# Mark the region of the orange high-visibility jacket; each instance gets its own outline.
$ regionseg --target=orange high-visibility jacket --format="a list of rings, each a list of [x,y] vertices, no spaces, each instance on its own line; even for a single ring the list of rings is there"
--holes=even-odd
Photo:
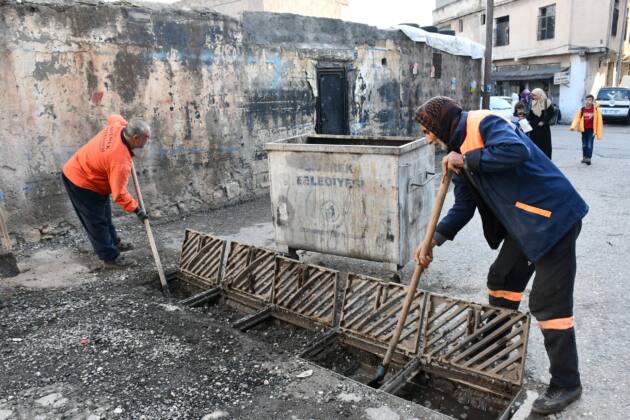
[[[122,141],[121,133],[128,122],[119,115],[110,115],[107,122],[107,126],[102,130],[86,144],[79,149],[65,164],[63,170],[64,175],[76,186],[104,195],[112,194],[112,199],[127,212],[132,212],[139,206],[127,190],[128,179],[131,173],[132,155],[130,151]]]

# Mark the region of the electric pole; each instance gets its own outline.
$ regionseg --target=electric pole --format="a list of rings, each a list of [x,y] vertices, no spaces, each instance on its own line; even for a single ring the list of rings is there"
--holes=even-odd
[[[486,35],[485,44],[484,67],[483,96],[482,101],[482,109],[489,109],[490,99],[492,88],[492,80],[491,76],[492,68],[492,58],[493,36],[494,23],[493,14],[493,0],[486,0]]]
[[[624,1],[621,21],[618,21],[618,25],[621,27],[620,31],[617,31],[619,38],[619,48],[617,52],[616,65],[616,75],[615,86],[619,87],[623,75],[621,74],[622,66],[622,61],[624,50],[624,43],[626,35],[626,28],[627,18],[628,6],[625,1]]]

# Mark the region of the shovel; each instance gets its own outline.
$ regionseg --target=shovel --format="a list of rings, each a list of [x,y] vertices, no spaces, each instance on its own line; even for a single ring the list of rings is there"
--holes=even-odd
[[[166,279],[159,255],[152,232],[150,224],[148,219],[144,219],[144,224],[148,240],[158,273],[163,293],[170,300],[171,298]],[[140,208],[145,210],[143,199],[134,164],[132,160],[132,177]]]
[[[0,207],[0,232],[5,250],[4,252],[0,252],[0,277],[15,277],[20,273],[15,256],[12,253],[12,244],[8,232],[5,214],[3,210]]]
[[[410,282],[394,334],[390,340],[389,346],[382,363],[377,369],[377,374],[367,385],[374,388],[379,387],[386,374],[396,347],[397,347],[402,331],[406,322],[409,310],[414,296],[416,292],[418,281],[424,270],[420,265],[416,265],[415,269]],[[447,171],[442,178],[430,219],[423,241],[424,246],[429,246],[433,238],[446,195],[452,178],[452,173]]]

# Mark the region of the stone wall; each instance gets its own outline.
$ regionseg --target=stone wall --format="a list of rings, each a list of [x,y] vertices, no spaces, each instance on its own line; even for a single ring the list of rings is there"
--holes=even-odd
[[[172,215],[202,208],[213,208],[267,194],[268,172],[263,143],[315,130],[317,95],[317,66],[329,63],[345,66],[349,70],[350,127],[352,134],[395,135],[419,135],[419,127],[411,122],[412,109],[432,95],[445,94],[457,99],[467,108],[474,108],[479,94],[470,90],[471,82],[479,83],[481,61],[441,53],[442,73],[440,78],[431,77],[434,49],[407,39],[402,33],[378,30],[373,27],[330,19],[263,13],[245,13],[241,22],[225,15],[155,6],[141,7],[124,4],[55,3],[10,1],[0,4],[0,87],[3,97],[0,107],[0,205],[8,212],[10,230],[21,239],[37,238],[37,233],[61,222],[77,223],[58,176],[65,161],[103,126],[109,113],[119,113],[126,117],[141,116],[152,124],[152,142],[139,153],[136,163],[148,208],[155,212]]]

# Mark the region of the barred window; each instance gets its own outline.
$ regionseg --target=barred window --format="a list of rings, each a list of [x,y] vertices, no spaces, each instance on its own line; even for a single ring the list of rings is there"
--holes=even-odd
[[[537,39],[540,40],[553,39],[555,35],[555,4],[540,8],[539,7],[538,24],[538,35]]]

